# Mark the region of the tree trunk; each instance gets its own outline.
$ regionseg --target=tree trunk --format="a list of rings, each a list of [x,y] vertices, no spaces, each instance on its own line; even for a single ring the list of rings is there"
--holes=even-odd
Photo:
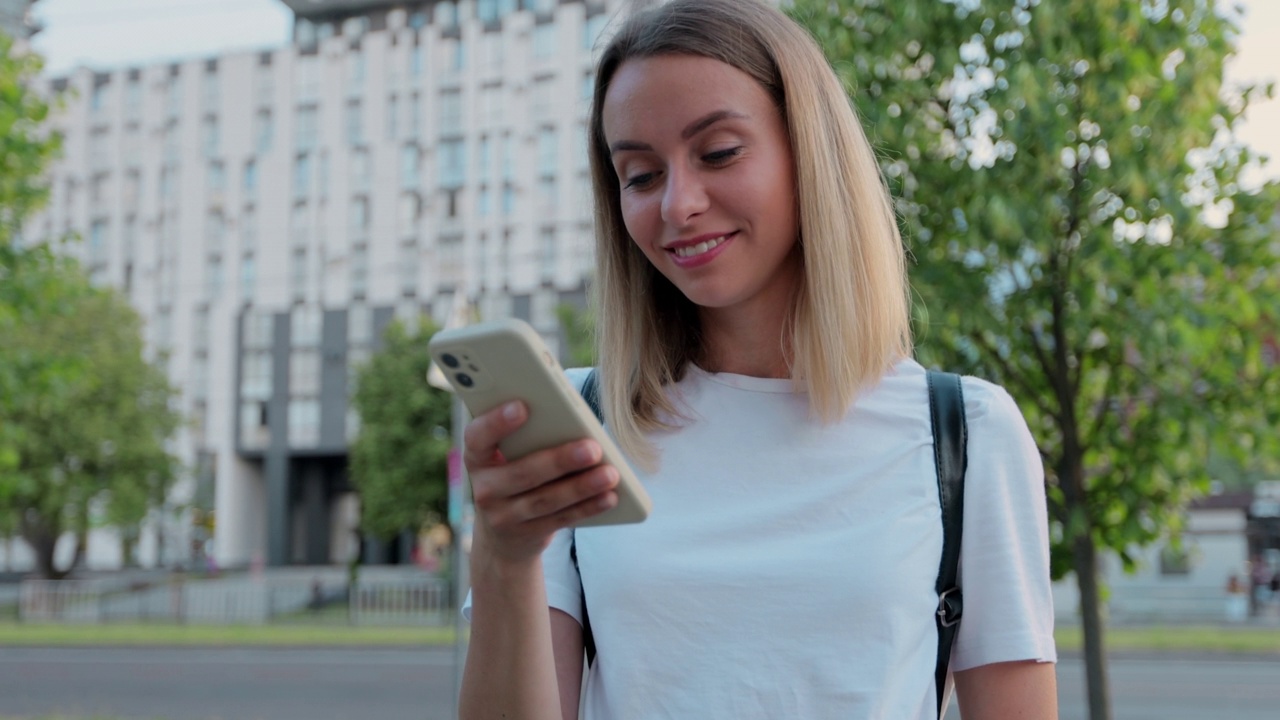
[[[1092,533],[1093,522],[1090,516],[1084,485],[1082,457],[1073,436],[1064,443],[1064,453],[1059,471],[1059,480],[1063,491],[1068,527],[1076,527],[1077,536],[1071,539],[1074,568],[1079,589],[1081,622],[1084,636],[1084,655],[1090,720],[1111,720],[1110,696],[1104,638],[1104,625],[1100,605],[1098,556]],[[1079,517],[1084,522],[1072,522]]]
[[[1085,531],[1073,542],[1073,555],[1080,597],[1080,609],[1084,638],[1084,652],[1090,720],[1111,720],[1110,695],[1104,636],[1104,623],[1101,615],[1096,548],[1091,533]]]
[[[48,532],[41,528],[28,527],[24,524],[22,536],[32,549],[36,566],[36,576],[41,579],[57,580],[62,579],[67,575],[67,571],[55,569],[55,554],[58,538],[57,532]]]

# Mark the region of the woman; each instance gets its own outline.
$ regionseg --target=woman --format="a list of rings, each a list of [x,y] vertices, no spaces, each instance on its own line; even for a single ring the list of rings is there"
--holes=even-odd
[[[612,506],[617,475],[589,440],[506,462],[496,444],[527,418],[519,402],[475,419],[466,430],[467,458],[477,509],[472,555],[472,636],[462,695],[462,718],[576,718],[580,702],[588,718],[931,718],[936,716],[934,588],[942,541],[924,370],[911,359],[903,249],[876,160],[837,79],[810,38],[776,9],[754,0],[677,0],[629,18],[604,51],[598,67],[589,136],[597,219],[597,276],[602,394],[607,426],[639,469],[655,509],[643,524],[578,530],[570,555],[571,525]],[[951,667],[963,712],[970,718],[1057,718],[1047,534],[1040,458],[1009,395],[992,384],[964,379],[970,439],[961,571],[967,601]],[[583,679],[582,597],[585,590],[599,656]]]

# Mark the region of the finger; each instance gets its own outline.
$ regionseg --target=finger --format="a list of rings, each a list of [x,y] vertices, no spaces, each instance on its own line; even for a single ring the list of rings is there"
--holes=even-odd
[[[619,480],[618,470],[608,465],[598,465],[589,469],[563,478],[512,498],[511,509],[511,520],[515,522],[534,522],[547,517],[563,517],[563,513],[582,504],[609,496],[616,495],[613,491]],[[585,511],[586,507],[577,509]]]
[[[509,463],[503,468],[510,473],[506,479],[507,486],[511,495],[516,495],[530,491],[554,480],[578,473],[599,464],[603,455],[600,445],[592,439],[582,439],[533,453]]]
[[[534,525],[538,526],[538,532],[551,533],[574,525],[584,520],[602,513],[616,506],[618,502],[618,496],[616,491],[611,490],[588,497],[579,502],[562,509],[554,514],[536,521]]]
[[[501,463],[501,458],[498,448],[499,442],[516,430],[527,420],[528,415],[526,406],[521,401],[511,401],[474,418],[464,429],[464,461],[469,470]]]

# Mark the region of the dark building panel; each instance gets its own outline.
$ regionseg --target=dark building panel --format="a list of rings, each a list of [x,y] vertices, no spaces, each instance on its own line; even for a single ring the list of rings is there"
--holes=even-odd
[[[531,316],[532,296],[528,294],[514,295],[511,298],[511,316],[527,322],[531,322]]]
[[[270,437],[264,464],[264,477],[267,493],[267,564],[274,566],[285,565],[290,559],[291,520],[289,482],[290,472],[287,417],[289,395],[290,317],[288,313],[278,313],[274,315],[273,332],[273,367],[272,394],[268,406],[268,425]]]
[[[320,448],[340,453],[346,452],[346,412],[348,403],[347,348],[347,310],[325,311],[323,318],[321,343],[320,428]]]

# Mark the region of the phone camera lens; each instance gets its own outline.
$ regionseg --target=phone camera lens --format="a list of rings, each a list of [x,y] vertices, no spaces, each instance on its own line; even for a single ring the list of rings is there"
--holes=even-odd
[[[441,356],[441,359],[445,365],[451,368],[457,368],[460,364],[457,358],[451,354],[446,353]]]
[[[465,373],[457,373],[456,378],[460,385],[464,387],[469,388],[473,386],[474,382],[471,376]]]

